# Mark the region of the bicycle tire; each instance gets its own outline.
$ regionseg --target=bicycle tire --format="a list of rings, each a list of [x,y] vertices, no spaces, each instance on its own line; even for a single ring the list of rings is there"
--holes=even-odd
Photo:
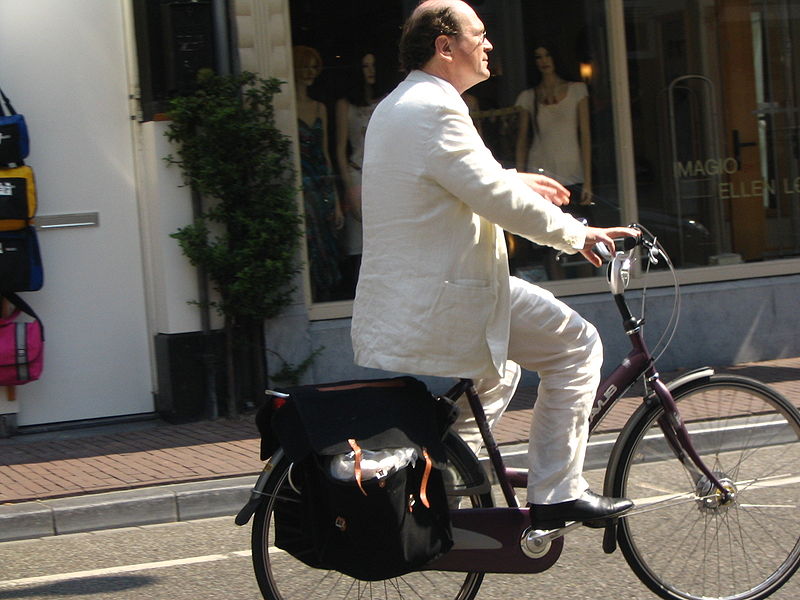
[[[438,600],[473,600],[485,575],[481,572],[460,573],[456,572],[424,571],[413,572],[393,579],[371,582],[354,579],[338,572],[312,568],[274,546],[274,511],[278,502],[296,502],[300,491],[293,487],[290,480],[291,462],[284,456],[277,463],[264,488],[265,499],[255,513],[251,536],[253,564],[257,581],[263,597],[267,600],[316,600],[320,599],[341,600],[369,598],[375,600],[397,600],[410,597]],[[473,507],[486,507],[494,505],[490,491],[483,491],[485,476],[475,456],[460,438],[451,433],[444,439],[451,476],[447,477],[448,499],[455,504],[466,498]]]
[[[756,600],[768,597],[788,581],[800,563],[800,412],[780,394],[756,380],[730,375],[712,375],[706,379],[690,382],[673,391],[680,413],[692,436],[692,442],[708,467],[736,493],[730,502],[722,502],[722,495],[712,495],[706,479],[695,482],[667,445],[657,421],[664,413],[659,403],[640,410],[639,417],[631,421],[619,437],[622,449],[613,478],[613,493],[632,498],[637,504],[630,517],[619,520],[618,541],[629,566],[649,589],[664,599],[694,600],[716,598],[731,600]],[[641,507],[654,503],[648,512]]]

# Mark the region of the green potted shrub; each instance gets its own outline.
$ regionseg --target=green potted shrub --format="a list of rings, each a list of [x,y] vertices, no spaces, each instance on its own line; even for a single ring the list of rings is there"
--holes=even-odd
[[[229,416],[236,415],[242,403],[243,379],[251,380],[253,390],[263,390],[266,384],[265,353],[263,342],[263,321],[278,315],[290,302],[295,291],[294,280],[299,268],[298,252],[302,231],[297,202],[297,183],[291,155],[291,140],[275,126],[273,100],[283,83],[273,78],[263,79],[251,73],[219,76],[209,71],[201,71],[196,88],[191,94],[172,99],[168,114],[170,122],[166,135],[176,146],[176,153],[165,158],[168,162],[181,168],[187,183],[202,201],[196,204],[196,220],[173,234],[191,263],[204,271],[219,298],[207,304],[223,315],[226,344],[227,410]]]

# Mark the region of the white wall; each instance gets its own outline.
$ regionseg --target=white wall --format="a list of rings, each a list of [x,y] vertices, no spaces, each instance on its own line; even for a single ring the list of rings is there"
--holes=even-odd
[[[153,411],[151,366],[148,346],[150,337],[146,317],[140,230],[129,101],[125,8],[124,0],[1,0],[0,5],[0,84],[29,124],[32,151],[28,161],[37,175],[40,215],[88,212],[99,212],[99,226],[45,230],[39,233],[45,269],[45,287],[25,296],[41,317],[46,327],[45,369],[41,381],[18,387],[16,403],[0,403],[0,412],[18,412],[18,425],[25,425]]]
[[[199,308],[188,303],[197,298],[197,273],[183,255],[177,242],[170,235],[193,220],[190,190],[185,186],[179,169],[166,163],[163,158],[176,151],[166,138],[167,123],[154,121],[137,124],[134,129],[138,137],[138,186],[144,254],[146,287],[148,291],[148,304],[151,308],[151,330],[158,333],[178,333],[200,330],[201,324]],[[220,319],[212,312],[212,327],[221,327]]]

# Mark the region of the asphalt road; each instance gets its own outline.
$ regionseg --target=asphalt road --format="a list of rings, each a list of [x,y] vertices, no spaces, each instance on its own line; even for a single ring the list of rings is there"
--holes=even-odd
[[[155,600],[218,599],[256,600],[261,598],[252,573],[249,550],[249,528],[236,528],[229,517],[198,521],[94,532],[0,544],[0,599],[90,598],[94,600],[147,598]],[[487,576],[479,594],[480,599],[535,598],[545,595],[552,598],[653,598],[630,573],[621,556],[606,556],[601,552],[599,532],[579,531],[568,543],[560,563],[546,574],[527,576]]]
[[[148,599],[155,600],[261,600],[252,569],[250,553],[250,527],[236,527],[231,516],[216,518],[91,532],[0,543],[0,599],[50,600],[57,598],[104,600]],[[557,564],[546,572],[534,575],[487,575],[478,595],[478,600],[518,600],[548,598],[559,600],[651,600],[656,597],[633,575],[619,551],[612,555],[604,554],[601,547],[602,531],[579,527],[566,538],[564,550]],[[775,600],[797,600],[800,596],[800,578],[799,574],[771,598]],[[602,470],[585,473],[593,489],[601,489]]]
[[[52,537],[0,544],[0,599],[50,600],[54,598],[105,600],[147,599],[158,600],[257,600],[261,598],[251,568],[249,546],[249,527],[237,528],[229,517]],[[650,600],[655,597],[630,572],[621,554],[605,555],[600,548],[601,532],[583,528],[568,537],[564,552],[556,566],[540,575],[488,575],[478,595],[479,600],[552,598],[562,600],[615,599]],[[771,598],[778,600],[796,600],[800,595],[800,579],[795,579]]]

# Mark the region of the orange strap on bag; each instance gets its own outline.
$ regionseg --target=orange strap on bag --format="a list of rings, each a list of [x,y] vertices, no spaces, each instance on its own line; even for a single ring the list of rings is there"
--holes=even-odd
[[[363,495],[368,495],[363,487],[362,480],[362,469],[361,465],[362,455],[362,450],[355,439],[350,438],[347,441],[354,453],[354,472],[356,482]],[[432,469],[432,460],[429,455],[426,448],[423,448],[423,456],[425,460],[425,466],[423,475],[420,486],[420,499],[426,508],[430,508],[430,503],[427,496],[427,486]]]
[[[420,488],[420,498],[423,504],[426,508],[430,508],[430,504],[427,497],[427,486],[432,468],[432,461],[427,451],[427,449],[423,448],[423,455],[425,459],[425,468]]]
[[[354,464],[355,478],[358,486],[362,493],[366,496],[367,494],[362,485],[362,472],[361,465],[362,451],[355,439],[349,439],[347,440],[354,453]]]

